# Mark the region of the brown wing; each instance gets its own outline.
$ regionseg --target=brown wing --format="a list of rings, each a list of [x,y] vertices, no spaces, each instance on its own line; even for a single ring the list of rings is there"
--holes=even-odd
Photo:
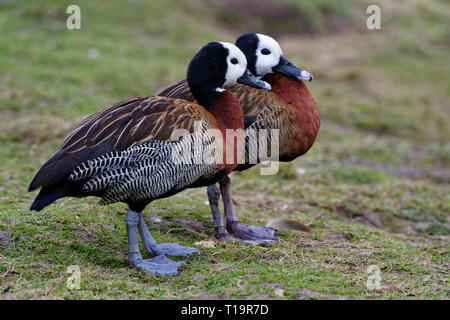
[[[218,125],[212,115],[198,104],[179,99],[156,96],[140,96],[121,101],[88,117],[79,124],[75,129],[64,141],[59,152],[46,162],[36,175],[30,185],[29,190],[33,190],[41,186],[47,186],[55,184],[82,162],[115,150],[123,150],[137,143],[151,139],[169,141],[175,129],[184,129],[194,133],[194,124],[197,120],[202,122],[204,128],[214,128]]]
[[[69,152],[75,152],[87,147],[93,147],[114,136],[114,149],[119,150],[123,150],[131,146],[136,143],[151,139],[167,141],[170,140],[172,134],[175,129],[185,129],[193,133],[195,120],[207,123],[207,128],[214,127],[215,121],[212,115],[205,109],[195,103],[190,103],[184,100],[179,99],[155,96],[147,96],[133,98],[125,100],[92,115],[80,123],[80,124],[64,141],[61,148]]]
[[[263,97],[273,95],[272,92],[259,90],[246,85],[238,84],[234,84],[232,85],[228,85],[224,87],[232,92],[236,95],[242,108],[243,107],[245,128],[251,125],[259,114],[263,111],[267,104],[267,100]],[[184,99],[189,101],[196,102],[190,90],[186,80],[181,80],[169,86],[158,93],[159,96],[163,96]]]
[[[155,95],[160,96],[162,96],[176,98],[182,99],[193,102],[196,102],[196,100],[191,93],[186,79],[184,79],[170,85],[162,90]]]

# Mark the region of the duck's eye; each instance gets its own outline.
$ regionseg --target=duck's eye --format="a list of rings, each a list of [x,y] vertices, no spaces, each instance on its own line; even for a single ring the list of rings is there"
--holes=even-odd
[[[232,58],[230,61],[231,63],[235,65],[236,63],[237,65],[238,61],[236,58]]]
[[[267,55],[271,54],[271,51],[266,48],[263,48],[261,51],[261,52],[263,55]]]

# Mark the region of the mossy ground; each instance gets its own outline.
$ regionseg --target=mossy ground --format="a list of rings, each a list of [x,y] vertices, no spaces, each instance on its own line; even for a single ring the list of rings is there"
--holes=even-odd
[[[315,80],[308,84],[321,112],[322,126],[317,142],[308,154],[290,163],[283,163],[276,176],[260,176],[258,167],[232,176],[236,209],[243,222],[260,225],[280,216],[298,220],[312,227],[312,233],[283,232],[281,243],[268,247],[249,246],[238,243],[217,244],[182,267],[179,276],[166,278],[149,275],[130,267],[126,262],[125,205],[98,206],[95,199],[63,199],[38,214],[27,210],[36,194],[26,192],[27,186],[38,167],[56,151],[66,134],[85,116],[126,97],[154,93],[157,89],[184,77],[187,62],[203,43],[216,40],[233,42],[238,35],[258,25],[258,16],[252,16],[245,28],[231,27],[233,16],[215,1],[136,1],[128,5],[118,1],[99,2],[77,1],[82,11],[82,30],[66,30],[66,7],[74,1],[0,1],[0,109],[0,289],[12,286],[0,299],[31,298],[185,299],[198,297],[255,299],[386,298],[448,299],[450,182],[449,112],[450,6],[443,1],[374,1],[382,7],[382,30],[374,31],[365,30],[367,1],[345,1],[338,7],[331,1],[279,1],[277,5],[293,5],[309,18],[307,36],[296,24],[276,30],[286,56],[315,75]],[[211,239],[214,232],[203,188],[187,190],[173,197],[157,201],[148,206],[145,216],[157,241],[176,242],[187,245]],[[66,285],[69,265],[78,265],[81,271],[81,290],[69,290]],[[369,265],[377,265],[381,271],[381,289],[369,290],[366,285]],[[325,22],[334,17],[333,29]]]

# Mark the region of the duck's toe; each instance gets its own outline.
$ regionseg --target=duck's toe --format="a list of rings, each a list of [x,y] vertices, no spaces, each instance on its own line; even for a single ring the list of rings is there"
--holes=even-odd
[[[246,241],[251,244],[268,244],[272,242],[280,242],[280,238],[274,237],[275,229],[269,227],[249,225],[245,224],[236,221],[232,221],[234,222],[227,223],[227,227],[238,237],[246,242]]]
[[[161,254],[171,256],[180,256],[187,257],[195,253],[201,254],[201,251],[195,248],[182,246],[177,243],[163,243],[156,245],[153,250],[158,254]]]
[[[159,256],[149,259],[144,260],[134,265],[138,268],[156,275],[168,276],[177,275],[178,273],[178,268],[186,263],[183,261],[176,262],[168,258],[164,255],[159,255]]]

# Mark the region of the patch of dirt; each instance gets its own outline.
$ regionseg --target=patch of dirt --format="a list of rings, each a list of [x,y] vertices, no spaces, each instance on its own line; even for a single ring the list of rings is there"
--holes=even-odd
[[[201,221],[184,219],[180,218],[178,218],[173,220],[174,222],[179,224],[184,228],[193,232],[202,234],[205,233],[206,229]]]
[[[283,286],[280,284],[274,283],[270,283],[266,285],[271,288],[273,292],[273,296],[272,299],[279,299],[284,297],[285,296],[285,292]]]
[[[248,192],[241,192],[238,194],[233,194],[233,203],[237,206],[244,206],[250,208],[255,206],[260,210],[265,213],[269,214],[274,213],[278,216],[282,213],[289,215],[293,214],[297,214],[303,210],[303,211],[311,209],[308,205],[308,207],[302,206],[296,203],[293,199],[289,199],[276,197],[272,197],[265,194],[256,193]]]
[[[255,32],[267,34],[276,37],[286,34],[313,35],[318,32],[319,29],[312,19],[318,19],[317,17],[313,17],[302,11],[296,6],[292,4],[266,0],[204,0],[208,6],[216,7],[216,14],[217,22],[228,29],[240,34],[248,32]],[[319,13],[319,17],[322,21],[320,31],[335,32],[352,27],[354,28],[354,23],[340,15],[328,9],[324,9]]]
[[[155,215],[151,215],[153,216],[148,217],[148,221],[150,225],[152,225],[164,223],[168,223],[168,221],[159,216]]]
[[[327,241],[338,242],[350,240],[351,236],[345,234],[339,233],[327,233],[323,235],[324,239],[329,240]]]
[[[381,216],[373,212],[361,212],[355,211],[346,207],[340,205],[335,207],[335,211],[344,218],[349,219],[355,222],[363,223],[364,224],[373,226],[377,228],[386,229],[386,226]]]
[[[10,88],[2,87],[0,87],[0,96],[4,101],[8,100],[12,100],[17,98],[18,97],[18,93],[17,91]]]

